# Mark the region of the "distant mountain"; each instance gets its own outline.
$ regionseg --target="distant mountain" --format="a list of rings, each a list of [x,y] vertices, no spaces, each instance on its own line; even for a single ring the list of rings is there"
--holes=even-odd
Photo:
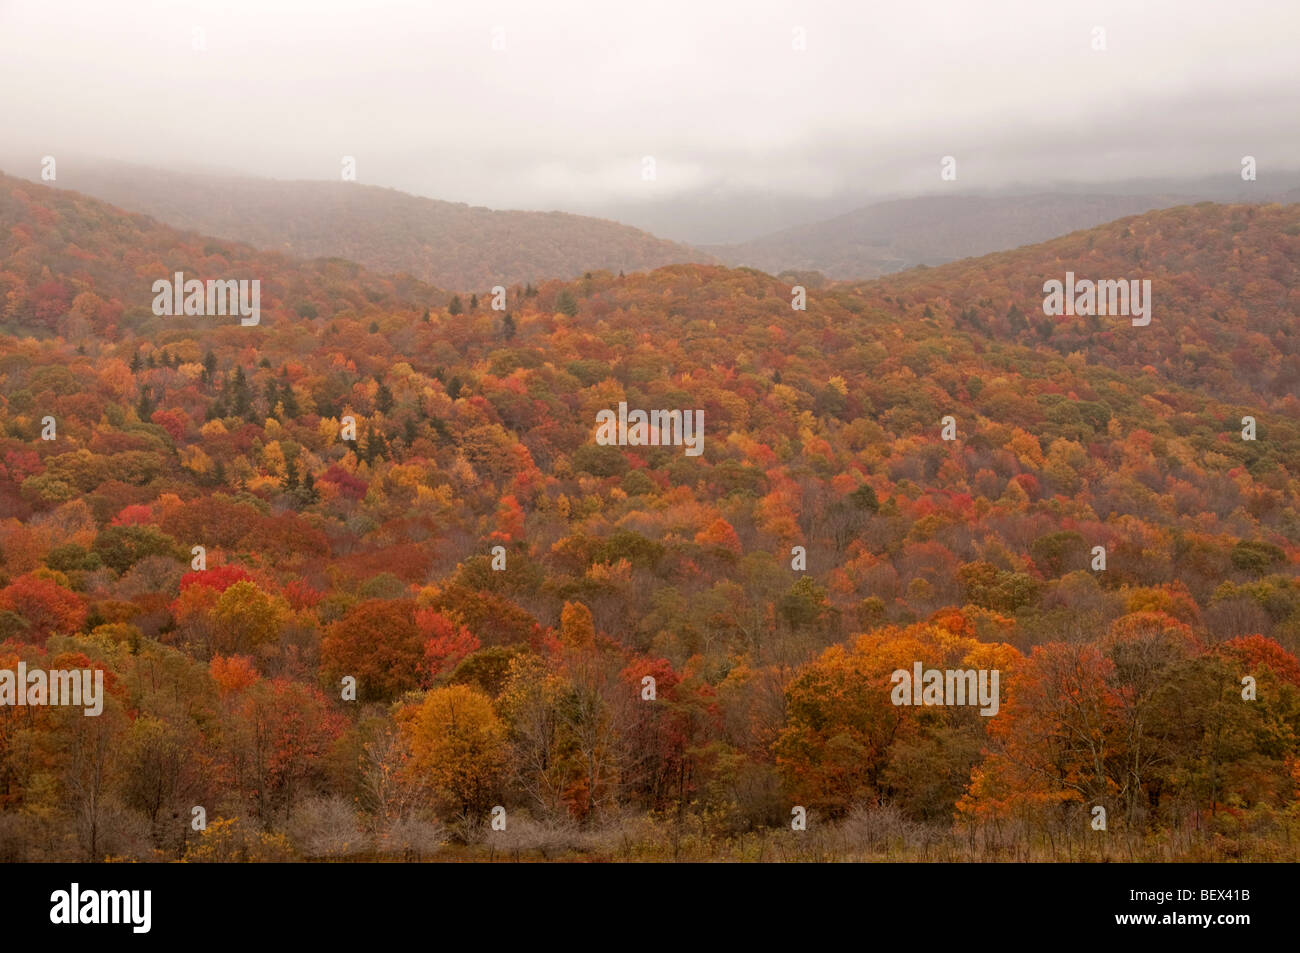
[[[784,229],[745,243],[701,246],[729,265],[754,267],[773,274],[791,270],[817,271],[838,280],[868,279],[923,264],[931,266],[1028,245],[1143,212],[1192,203],[1207,197],[1198,189],[1194,198],[1170,193],[1118,194],[1084,194],[1065,191],[1022,196],[1006,195],[925,196],[876,203],[821,222]],[[1295,194],[1261,190],[1256,193],[1260,201],[1294,201]]]
[[[900,201],[918,201],[922,195],[946,199],[958,195],[1017,202],[1048,195],[1077,197],[1158,197],[1163,204],[1207,201],[1237,204],[1295,201],[1300,191],[1300,170],[1276,169],[1270,165],[1263,168],[1257,181],[1243,181],[1234,166],[1214,175],[1149,177],[1090,182],[1069,180],[1008,183],[1004,185],[974,188],[967,182],[958,194],[952,187],[910,192],[873,190],[865,181],[845,185],[818,196],[768,189],[736,187],[714,184],[637,201],[613,201],[594,196],[589,201],[563,206],[575,213],[613,219],[666,238],[700,247],[740,245],[786,230],[822,223],[833,218]],[[794,266],[783,264],[776,270]]]
[[[899,196],[870,193],[834,194],[823,198],[768,190],[730,191],[715,187],[694,189],[641,201],[611,201],[594,195],[589,202],[565,206],[575,213],[612,219],[672,240],[686,243],[698,248],[744,242],[788,228],[819,222],[863,206]]]
[[[349,182],[287,181],[157,170],[128,164],[62,162],[58,168],[57,187],[77,190],[174,226],[302,257],[343,257],[384,273],[406,273],[437,286],[462,291],[484,291],[492,286],[580,276],[591,270],[642,271],[673,263],[714,263],[709,254],[612,221],[558,212],[500,211],[415,196],[395,190]]]
[[[1094,195],[1042,194],[1026,196],[929,196],[881,202],[821,222],[785,229],[745,243],[703,247],[729,265],[754,267],[773,274],[786,270],[816,270],[831,278],[847,280],[872,278],[921,264],[932,265],[1032,244],[1133,214],[1188,203],[1188,199],[1172,195]]]
[[[142,336],[162,337],[181,327],[240,328],[238,318],[157,317],[152,310],[154,282],[181,272],[186,279],[259,280],[262,326],[282,323],[299,327],[318,317],[324,321],[340,313],[354,319],[377,314],[417,314],[446,305],[451,294],[406,275],[376,275],[350,261],[335,259],[298,260],[289,256],[169,227],[143,214],[128,214],[94,198],[0,174],[0,335],[39,336],[58,334],[80,343],[111,338],[126,328]]]

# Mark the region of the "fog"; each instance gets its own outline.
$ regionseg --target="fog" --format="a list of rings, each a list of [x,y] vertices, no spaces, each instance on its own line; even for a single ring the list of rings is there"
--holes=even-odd
[[[1038,0],[866,3],[861,0],[611,3],[606,0],[492,0],[458,3],[225,0],[192,3],[0,0],[0,122],[5,156],[89,156],[281,178],[338,179],[343,156],[354,156],[358,181],[487,207],[624,211],[696,197],[762,195],[784,207],[806,202],[812,219],[842,196],[883,196],[940,189],[940,159],[955,156],[958,187],[1236,173],[1244,154],[1257,157],[1260,173],[1299,166],[1300,3],[1208,0],[1079,3]],[[654,158],[654,179],[643,176],[645,156]]]

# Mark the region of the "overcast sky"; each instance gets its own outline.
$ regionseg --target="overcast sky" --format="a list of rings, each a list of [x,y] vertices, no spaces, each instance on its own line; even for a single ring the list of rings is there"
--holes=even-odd
[[[1021,182],[1232,172],[1249,153],[1267,170],[1300,166],[1300,2],[1248,0],[925,2],[723,0],[488,0],[405,2],[250,0],[174,3],[126,0],[0,0],[0,152],[96,155],[158,165],[200,165],[277,178],[338,178],[342,155],[355,155],[358,181],[500,208],[575,208],[679,196],[701,189],[774,192],[813,197],[848,191],[885,194],[938,188],[940,157],[956,156],[959,184],[972,189]],[[643,156],[656,159],[654,182],[642,180]],[[1095,27],[1104,29],[1105,51],[1093,51]],[[795,28],[805,31],[806,51],[794,50]],[[497,29],[506,49],[491,48]]]

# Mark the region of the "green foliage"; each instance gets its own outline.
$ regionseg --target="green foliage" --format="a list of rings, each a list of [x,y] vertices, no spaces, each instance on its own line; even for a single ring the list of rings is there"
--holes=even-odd
[[[1258,575],[1265,573],[1275,566],[1284,562],[1286,558],[1284,551],[1278,546],[1262,541],[1242,541],[1236,542],[1231,553],[1231,561],[1235,568]]]
[[[165,556],[183,561],[186,555],[176,540],[154,527],[138,525],[106,526],[95,538],[93,545],[94,554],[109,568],[120,574],[141,560],[151,556]]]
[[[592,443],[581,446],[572,454],[572,465],[575,471],[588,473],[598,477],[607,477],[620,476],[627,472],[628,464],[621,448],[614,446],[603,446]]]
[[[560,291],[556,299],[556,309],[567,316],[572,317],[577,315],[579,306],[577,300],[569,289],[565,288]]]

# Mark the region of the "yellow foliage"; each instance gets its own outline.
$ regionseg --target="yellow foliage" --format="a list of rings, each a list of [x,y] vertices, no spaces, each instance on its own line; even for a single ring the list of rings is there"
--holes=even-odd
[[[214,464],[210,457],[199,446],[193,446],[180,449],[180,459],[182,466],[203,477],[212,471]]]

